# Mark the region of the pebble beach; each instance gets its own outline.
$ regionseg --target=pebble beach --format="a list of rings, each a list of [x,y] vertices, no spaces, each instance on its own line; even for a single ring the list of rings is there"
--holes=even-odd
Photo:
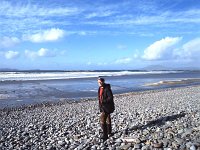
[[[1,109],[0,112],[0,149],[3,150],[15,149],[22,150],[28,149],[35,150],[80,150],[84,149],[101,150],[107,149],[112,150],[135,150],[139,149],[144,150],[196,150],[200,150],[200,85],[192,86],[148,91],[127,93],[118,95],[114,95],[115,107],[116,107],[115,112],[111,114],[112,121],[113,135],[109,137],[109,139],[104,142],[99,138],[102,131],[99,124],[99,116],[100,116],[97,99],[84,99],[78,102],[61,99],[63,101],[56,103],[45,103],[36,105],[32,105],[24,107]]]

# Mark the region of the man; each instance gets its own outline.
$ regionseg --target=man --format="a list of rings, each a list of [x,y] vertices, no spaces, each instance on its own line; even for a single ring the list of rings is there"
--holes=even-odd
[[[114,104],[112,91],[110,85],[111,84],[106,84],[104,78],[98,78],[98,83],[99,87],[98,92],[99,108],[101,113],[100,118],[100,124],[103,131],[103,136],[101,137],[104,141],[108,139],[108,135],[111,135],[112,128],[111,127],[111,119],[110,114],[113,113],[113,112],[115,108]]]

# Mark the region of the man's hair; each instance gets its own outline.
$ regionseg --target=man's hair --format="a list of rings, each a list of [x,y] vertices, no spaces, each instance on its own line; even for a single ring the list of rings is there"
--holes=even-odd
[[[97,79],[104,83],[105,81],[105,79],[100,77]]]

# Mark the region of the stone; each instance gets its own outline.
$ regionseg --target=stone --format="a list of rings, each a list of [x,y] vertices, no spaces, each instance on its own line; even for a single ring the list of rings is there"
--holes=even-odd
[[[151,150],[149,145],[144,145],[141,150]]]
[[[193,130],[191,129],[185,129],[185,131],[182,135],[181,137],[183,138],[187,136],[190,136],[192,134]]]
[[[96,144],[95,146],[94,144],[91,148],[92,150],[96,150],[97,148]]]
[[[165,147],[165,149],[168,145],[168,139],[163,139],[162,143],[163,141],[163,147]]]
[[[141,145],[139,144],[134,144],[134,149],[140,149],[141,147]]]
[[[63,150],[67,149],[72,150],[86,149],[99,150],[134,150],[138,149],[145,150],[175,150],[200,150],[200,138],[199,134],[200,128],[199,123],[200,111],[198,109],[200,105],[197,101],[194,97],[198,91],[192,87],[187,87],[187,90],[184,88],[173,89],[171,94],[171,90],[167,89],[166,92],[160,91],[154,91],[156,98],[149,92],[145,92],[138,95],[138,94],[115,97],[117,109],[112,115],[112,125],[114,135],[104,142],[99,138],[101,131],[98,119],[96,112],[98,108],[95,101],[84,101],[84,103],[74,103],[71,101],[68,103],[48,105],[48,108],[44,105],[29,109],[24,108],[16,111],[10,111],[9,115],[5,116],[5,112],[1,110],[0,121],[0,149],[31,149],[36,150],[41,149],[54,150],[58,149]],[[186,112],[186,116],[180,117],[176,116],[183,110]],[[163,124],[159,124],[166,115],[167,118]],[[128,129],[127,135],[123,134],[125,129]],[[193,111],[197,112],[194,116],[190,116]],[[181,95],[180,99],[176,95],[177,93]],[[161,146],[155,145],[160,143],[164,144]],[[191,89],[195,91],[187,92]],[[138,112],[138,117],[134,114]],[[124,102],[128,102],[128,106]],[[200,87],[199,85],[198,90],[199,92]],[[182,97],[188,97],[185,99]],[[135,125],[135,130],[133,130]]]
[[[135,143],[137,144],[141,143],[141,141],[138,137],[136,140],[135,138]]]
[[[191,142],[187,142],[186,145],[187,148],[189,148],[193,145],[192,144]]]
[[[196,148],[193,144],[190,148],[190,150],[196,150]]]
[[[118,139],[114,142],[118,143],[122,143],[122,140],[120,139]]]
[[[48,145],[47,148],[47,150],[52,150],[53,146],[52,145]]]
[[[58,145],[62,146],[65,145],[65,141],[58,141]]]
[[[155,148],[162,148],[163,147],[163,143],[154,143],[153,146]]]
[[[76,146],[76,150],[82,150],[84,148],[83,144],[80,144],[77,148]]]
[[[129,144],[128,144],[121,146],[120,147],[121,150],[128,150],[131,146],[130,142]]]
[[[186,149],[186,145],[182,144],[179,146],[179,149],[181,150],[185,150]]]
[[[165,148],[162,150],[173,150],[170,148]]]
[[[179,144],[175,141],[172,142],[172,146],[174,149],[178,149]]]
[[[179,138],[174,138],[174,139],[177,143],[177,144],[181,145],[183,143],[183,139]]]

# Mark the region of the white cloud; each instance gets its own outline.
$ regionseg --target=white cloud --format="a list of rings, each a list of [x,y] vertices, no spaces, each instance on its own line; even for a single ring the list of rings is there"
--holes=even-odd
[[[26,50],[25,49],[25,54],[27,57],[34,58],[38,56],[37,52]]]
[[[39,17],[63,16],[73,15],[79,13],[80,11],[82,11],[75,7],[43,7],[39,5],[35,5],[30,3],[24,3],[23,5],[19,3],[15,2],[13,5],[12,2],[5,1],[1,1],[0,4],[0,12],[4,12],[4,15],[11,17],[20,17],[20,18],[29,16],[30,17],[36,16],[36,17],[40,16]]]
[[[19,56],[19,52],[15,51],[8,51],[6,52],[5,53],[5,57],[6,59],[10,59],[17,58]]]
[[[38,56],[43,57],[44,56],[48,56],[48,51],[49,53],[48,49],[41,48],[38,52]]]
[[[0,34],[3,33],[4,35],[9,34],[15,34],[17,33],[24,34],[29,31],[36,31],[42,28],[49,28],[56,27],[61,26],[59,25],[65,26],[70,24],[74,26],[74,22],[69,19],[67,19],[68,16],[72,17],[72,18],[82,12],[82,9],[77,8],[77,6],[69,6],[59,5],[59,2],[54,4],[53,3],[49,4],[49,2],[44,2],[42,6],[38,0],[38,2],[34,2],[18,1],[14,2],[1,0],[0,3],[0,16],[1,14],[0,21]]]
[[[180,48],[175,50],[174,52],[174,56],[178,57],[176,58],[187,59],[192,59],[190,60],[195,59],[193,60],[199,59],[200,53],[200,38],[195,38],[197,39],[194,39],[186,43]]]
[[[130,14],[132,13],[125,14],[113,15],[111,19],[107,19],[102,21],[94,20],[86,22],[89,24],[99,25],[114,26],[119,26],[123,25],[123,27],[129,26],[127,27],[129,27],[133,25],[156,25],[156,27],[159,23],[159,26],[165,27],[169,25],[171,26],[172,24],[175,26],[180,23],[180,24],[185,23],[189,23],[191,24],[196,23],[200,23],[200,18],[198,17],[200,14],[200,10],[198,9],[190,9],[186,11],[177,11],[179,12],[169,11],[164,10],[162,11],[154,10],[151,14],[143,12],[139,15],[135,15],[134,13]],[[97,15],[96,13],[93,13],[89,16],[94,17],[98,16]]]
[[[92,62],[88,62],[85,64],[90,65],[92,64]]]
[[[174,32],[189,34],[194,33],[193,31],[198,29],[198,25],[200,22],[200,9],[193,9],[190,6],[188,9],[180,11],[176,11],[172,9],[165,9],[170,6],[160,7],[159,11],[156,3],[155,5],[154,2],[150,2],[144,3],[138,2],[137,4],[128,2],[118,4],[112,3],[105,6],[105,4],[100,2],[98,6],[95,1],[96,6],[91,8],[89,4],[80,5],[75,2],[71,2],[68,4],[63,4],[63,2],[53,2],[50,4],[47,2],[36,2],[8,1],[0,0],[0,13],[2,17],[0,17],[0,33],[6,34],[11,33],[19,33],[24,34],[29,31],[36,31],[42,28],[47,27],[45,28],[60,27],[67,26],[69,30],[75,30],[79,28],[73,28],[78,25],[88,30],[87,25],[102,26],[104,27],[104,32],[110,30],[111,33],[115,34],[122,29],[122,25],[124,30],[127,29],[127,33],[131,33],[129,31],[143,35],[153,35],[150,33],[155,33],[150,29],[156,29],[157,32],[168,32],[166,33]],[[180,26],[176,31],[172,30],[178,23]],[[94,33],[102,34],[102,30],[96,30]],[[187,24],[187,27],[180,25]],[[158,4],[162,6],[164,4]],[[139,14],[134,12],[140,12]],[[94,29],[93,27],[90,29]]]
[[[123,50],[127,48],[127,46],[122,44],[121,44],[117,46],[117,48]]]
[[[179,37],[167,37],[165,38],[155,42],[148,47],[144,50],[144,55],[142,57],[143,59],[150,60],[167,59],[169,57],[171,57],[173,49],[173,45],[174,46],[183,38]]]
[[[87,33],[85,31],[81,31],[77,33],[80,35],[85,36]]]
[[[97,13],[91,13],[85,16],[87,17],[85,18],[89,19],[95,17],[99,16],[98,15]]]
[[[150,60],[168,60],[170,59],[171,61],[184,62],[188,61],[193,62],[198,61],[200,57],[200,38],[196,38],[189,41],[179,47],[174,47],[178,45],[176,45],[181,39],[180,37],[172,38],[167,37],[167,38],[161,40],[154,43],[147,48],[145,49],[144,54],[142,57],[143,59]]]
[[[44,32],[34,34],[32,35],[24,36],[24,40],[31,40],[29,41],[37,43],[51,41],[55,41],[63,37],[64,35],[64,31],[60,29],[56,28],[51,28],[53,29],[42,31]]]
[[[105,10],[101,10],[99,11],[90,13],[86,15],[86,18],[89,19],[96,17],[107,17],[112,15],[116,13],[117,12]]]
[[[133,57],[134,58],[136,59],[140,57],[139,56],[138,54],[134,54]]]
[[[11,47],[20,42],[20,40],[18,38],[14,37],[3,37],[1,38],[0,39],[0,48],[6,48]]]
[[[131,62],[132,60],[132,58],[121,58],[123,59],[119,59],[114,62],[117,64],[126,64]]]
[[[25,55],[28,57],[33,59],[39,57],[55,57],[56,56],[56,52],[52,51],[47,50],[49,49],[42,48],[37,51],[35,51],[25,50]]]
[[[96,64],[99,66],[104,66],[108,64],[105,62],[101,62]]]

